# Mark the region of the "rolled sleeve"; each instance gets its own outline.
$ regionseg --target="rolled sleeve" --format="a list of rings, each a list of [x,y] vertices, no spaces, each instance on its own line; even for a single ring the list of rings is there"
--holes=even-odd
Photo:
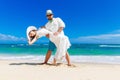
[[[65,23],[61,20],[63,19],[57,18],[59,28],[60,27],[65,27]]]

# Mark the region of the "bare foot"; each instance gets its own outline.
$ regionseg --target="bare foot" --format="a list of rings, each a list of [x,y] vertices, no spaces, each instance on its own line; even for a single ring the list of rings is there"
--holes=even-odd
[[[73,66],[70,64],[68,64],[68,66]]]
[[[56,63],[52,63],[53,66],[57,66],[57,64]]]
[[[73,64],[68,64],[68,66],[73,67],[77,67]]]

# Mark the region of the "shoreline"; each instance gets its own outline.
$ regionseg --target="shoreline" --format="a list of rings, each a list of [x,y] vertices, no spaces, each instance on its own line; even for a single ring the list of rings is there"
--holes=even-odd
[[[70,55],[71,62],[78,63],[94,63],[98,64],[96,63],[105,64],[120,64],[120,56],[83,56],[79,55],[81,56],[77,55],[73,56],[74,55]],[[24,60],[31,61],[36,61],[37,62],[38,61],[43,62],[45,58],[45,55],[19,55],[21,56],[17,55],[7,55],[9,56],[6,55],[2,56],[1,54],[0,56],[0,60],[10,60],[10,61],[14,60],[12,61],[17,60],[22,60],[26,61]],[[53,61],[53,57],[55,56],[52,55],[49,60],[51,63]],[[65,58],[64,60],[63,58],[62,62],[66,62]]]

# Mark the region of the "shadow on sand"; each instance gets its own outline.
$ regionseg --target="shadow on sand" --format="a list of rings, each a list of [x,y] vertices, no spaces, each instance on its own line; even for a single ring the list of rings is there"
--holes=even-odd
[[[62,63],[58,63],[55,65],[48,63],[47,64],[41,63],[29,63],[25,62],[27,63],[11,63],[8,65],[45,65],[54,66],[58,66],[62,65]]]

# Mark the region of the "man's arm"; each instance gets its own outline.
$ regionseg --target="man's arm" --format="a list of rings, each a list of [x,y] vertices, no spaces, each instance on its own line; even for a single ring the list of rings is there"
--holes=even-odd
[[[59,27],[58,31],[53,34],[56,36],[65,28],[63,27]]]
[[[57,32],[61,33],[60,32],[64,29],[64,27],[60,27]]]
[[[65,27],[65,23],[59,18],[57,18],[58,25],[59,27],[58,31],[53,34],[56,36],[60,33],[61,33],[61,32],[64,28]]]

